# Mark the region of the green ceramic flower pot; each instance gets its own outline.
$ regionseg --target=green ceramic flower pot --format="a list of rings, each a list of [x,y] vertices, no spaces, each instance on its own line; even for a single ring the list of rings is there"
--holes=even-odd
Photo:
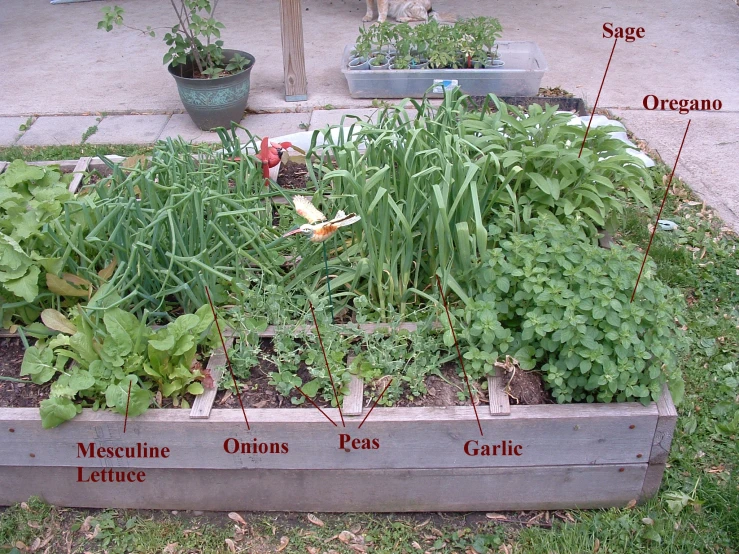
[[[242,120],[247,103],[250,89],[250,73],[255,63],[255,58],[251,54],[241,51],[223,49],[226,61],[230,60],[235,54],[239,54],[249,60],[249,66],[243,71],[233,75],[213,79],[193,78],[193,66],[189,65],[173,67],[169,64],[168,69],[176,81],[180,97],[188,113],[199,129],[208,130],[218,127],[229,127],[232,121],[237,123]]]

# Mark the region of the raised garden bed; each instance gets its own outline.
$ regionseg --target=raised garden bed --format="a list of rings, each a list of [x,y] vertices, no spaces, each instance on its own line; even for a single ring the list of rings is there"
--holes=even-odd
[[[581,508],[620,506],[652,496],[659,487],[677,415],[665,386],[658,402],[643,404],[633,402],[510,406],[505,388],[508,379],[499,373],[488,378],[487,406],[483,394],[478,405],[448,405],[429,407],[374,407],[363,393],[363,381],[353,376],[341,413],[337,408],[286,408],[245,406],[249,429],[240,408],[211,409],[218,391],[206,388],[189,412],[179,409],[151,409],[140,416],[127,418],[107,411],[66,411],[65,424],[43,431],[37,408],[0,408],[0,475],[9,485],[0,492],[0,505],[38,495],[50,502],[67,506],[136,508],[361,511],[478,510]],[[597,327],[617,326],[589,297],[602,301],[600,287],[576,306],[583,319],[564,319],[558,307],[549,304],[554,295],[537,300],[549,319],[536,321],[526,313],[526,324],[537,325],[536,334],[547,339],[547,352],[565,352],[558,344],[579,348],[583,356],[566,369],[573,370],[580,362],[581,376],[561,371],[558,384],[551,365],[573,361],[574,357],[557,359],[539,354],[530,339],[521,333],[521,323],[494,313],[505,313],[507,301],[527,302],[526,290],[515,267],[529,267],[525,256],[535,249],[547,254],[557,245],[576,259],[589,259],[589,270],[619,293],[607,297],[608,306],[623,309],[627,321],[625,289],[632,283],[616,283],[608,268],[610,254],[580,240],[578,235],[558,225],[526,235],[510,233],[513,242],[496,241],[497,248],[486,245],[480,232],[475,234],[476,249],[511,264],[509,269],[482,272],[480,264],[465,308],[457,300],[455,316],[478,386],[507,351],[498,349],[498,341],[518,342],[509,352],[519,360],[521,369],[550,369],[546,380],[559,402],[655,398],[674,365],[663,349],[660,366],[647,365],[623,347],[618,354],[620,376],[634,369],[642,382],[608,381],[604,368],[588,361],[601,346],[613,344],[619,337],[611,333],[606,339]],[[331,243],[332,273],[353,270],[353,266],[339,257],[355,260],[372,256],[382,261],[385,252],[361,253],[359,238],[392,235],[398,242],[415,239],[416,233],[398,228],[385,232],[392,213],[387,205],[378,205],[381,195],[358,198],[382,181],[386,192],[395,186],[387,174],[376,173],[365,183],[366,174],[341,150],[326,150],[315,157],[313,182],[332,187],[337,203],[328,202],[320,185],[316,202],[332,214],[344,208],[363,215],[353,230],[354,242],[349,246],[350,229]],[[366,139],[366,155],[380,162],[369,164],[373,169],[391,159],[406,173],[408,191],[395,191],[400,200],[417,189],[426,190],[427,182],[416,182],[417,176],[428,173],[418,168],[444,166],[483,168],[476,154],[459,149],[422,162],[378,149],[395,146],[396,139],[375,145]],[[458,231],[446,252],[469,251],[471,229],[485,230],[482,214],[492,213],[489,206],[464,196],[461,188],[453,206],[465,205],[469,216],[456,223],[429,218],[440,239],[449,225]],[[321,284],[323,271],[329,274],[327,248],[321,264],[319,249],[304,243],[283,253],[299,253],[302,263],[311,256],[308,291],[301,291],[301,305],[313,298],[324,302],[319,308],[325,320],[329,319]],[[255,237],[267,230],[273,245],[293,234],[287,228],[295,224],[287,208],[278,208],[290,223],[268,217],[243,229]],[[498,123],[475,118],[466,120],[472,130],[460,132],[470,140],[493,140],[514,156],[522,144],[509,145],[510,133],[477,136],[475,129],[498,129]],[[244,281],[247,294],[237,302],[245,308],[237,320],[276,311],[264,308],[263,291]],[[435,302],[428,276],[436,276],[439,293],[444,292],[438,273],[424,266],[429,275],[417,280],[429,302],[422,318],[438,317],[443,296]],[[168,171],[137,176],[141,203],[153,196],[153,183],[163,187],[170,179]],[[537,277],[543,289],[562,268],[554,258],[537,258],[538,269],[548,272]],[[305,375],[298,376],[295,366],[281,375],[276,387],[284,397],[290,394],[293,376],[305,387]],[[214,185],[226,195],[242,176],[230,169],[220,180],[191,183]],[[207,363],[210,377],[223,384],[224,352],[216,352]],[[191,168],[190,152],[183,148],[179,183],[201,173],[201,167]],[[257,184],[256,193],[244,197],[265,212],[261,199],[262,182],[252,163],[249,184]],[[202,301],[166,299],[176,313],[205,307]],[[591,325],[581,345],[573,341],[559,322],[572,321],[570,330]],[[558,287],[583,286],[583,278],[571,263],[564,263],[568,280]],[[407,374],[379,365],[369,367],[367,379]],[[390,320],[389,313],[358,309],[353,312],[337,309],[340,319],[351,313],[366,320],[371,313]],[[153,349],[174,352],[178,347],[139,333]],[[308,378],[316,387],[327,387],[313,355],[313,368]],[[369,295],[393,293],[380,279],[367,285]],[[116,319],[125,322],[121,313],[97,329],[101,336],[112,336]],[[651,327],[629,329],[629,340],[650,339]],[[636,272],[635,260],[625,261],[626,254],[621,255],[619,276]],[[393,360],[423,359],[419,352],[437,351],[427,347],[413,355],[392,351]],[[408,313],[415,298],[398,296],[392,303]],[[287,258],[264,255],[263,262],[279,269]],[[673,323],[672,313],[661,311],[654,327]],[[557,116],[559,133],[573,133],[565,116]],[[538,174],[538,189],[551,192],[554,185]],[[71,397],[92,387],[79,387],[71,394],[65,393],[62,384],[56,398]],[[331,277],[334,292],[353,279]],[[192,268],[183,263],[177,275],[189,283],[193,278],[184,276]],[[438,189],[435,198],[440,205],[453,199]],[[458,132],[456,118],[447,118],[450,136]],[[241,264],[241,251],[234,250],[228,263]],[[291,311],[281,321],[305,318],[305,314]],[[497,103],[502,117],[517,127],[518,123]],[[357,179],[343,180],[337,176],[357,170]],[[474,174],[456,172],[452,183],[456,188],[464,175]],[[490,187],[489,180],[479,177],[474,187]],[[449,260],[467,263],[470,251],[457,260],[454,253]],[[53,329],[68,327],[61,314]],[[287,334],[307,343],[292,327]],[[287,296],[274,284],[273,297]],[[608,147],[620,152],[621,144],[608,141]],[[457,114],[453,107],[443,104],[439,109]],[[308,282],[302,273],[291,282]],[[365,207],[370,203],[380,207],[373,213]],[[107,401],[108,405],[120,409],[123,403]],[[598,162],[597,150],[585,151]],[[660,298],[667,293],[652,283]],[[521,130],[519,140],[527,141],[531,138]],[[438,358],[425,366],[438,368]],[[402,255],[402,261],[415,260],[420,258]],[[222,296],[217,306],[225,306],[228,300]],[[256,322],[245,326],[253,334]],[[276,333],[273,326],[260,334]],[[555,117],[554,110],[548,110],[546,118]],[[130,482],[104,482],[112,478]],[[313,290],[322,291],[317,297],[311,296]],[[238,239],[244,241],[244,233],[239,230]],[[124,238],[135,235],[134,227]],[[531,200],[542,196],[531,192]],[[131,458],[124,452],[132,447]],[[354,145],[350,155],[358,155]],[[623,169],[617,163],[612,171]],[[344,384],[350,377],[344,371]],[[133,355],[130,348],[123,355]]]
[[[73,420],[51,430],[42,429],[37,408],[0,408],[0,474],[5,485],[0,492],[0,506],[22,501],[33,495],[59,506],[161,509],[354,511],[518,510],[623,506],[653,496],[659,488],[677,416],[667,389],[659,401],[646,406],[636,403],[509,406],[499,377],[489,378],[491,406],[477,405],[483,437],[478,429],[472,406],[400,408],[376,407],[359,430],[369,410],[351,393],[344,404],[344,428],[338,409],[324,408],[334,425],[315,409],[246,409],[251,431],[247,431],[241,409],[209,409],[215,393],[201,396],[190,411],[173,409],[152,410],[127,422],[124,434],[124,417],[108,412],[86,409]],[[90,443],[97,447],[168,447],[168,458],[86,458]],[[94,471],[145,472],[144,482],[124,483],[86,482]],[[254,442],[288,451],[279,453],[229,453],[244,443],[251,449]],[[214,374],[225,360],[222,351],[212,355],[209,366]],[[370,449],[352,448],[350,439],[369,439]],[[472,453],[488,444],[491,455],[468,455],[465,450]]]

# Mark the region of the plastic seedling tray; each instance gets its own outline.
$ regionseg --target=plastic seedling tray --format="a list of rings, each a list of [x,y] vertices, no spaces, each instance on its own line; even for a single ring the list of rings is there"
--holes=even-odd
[[[346,45],[343,55],[341,67],[353,98],[392,98],[421,97],[428,92],[428,97],[442,97],[444,88],[458,86],[465,94],[482,96],[491,93],[501,96],[536,96],[544,73],[548,68],[545,58],[536,43],[525,41],[497,41],[499,58],[506,64],[502,67],[490,69],[463,69],[349,70],[348,65],[353,45]]]

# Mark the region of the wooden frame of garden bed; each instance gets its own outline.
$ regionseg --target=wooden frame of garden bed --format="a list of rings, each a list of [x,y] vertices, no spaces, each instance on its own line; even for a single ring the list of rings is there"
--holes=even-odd
[[[617,507],[652,497],[659,489],[676,421],[676,412],[666,387],[660,401],[646,406],[636,403],[508,406],[499,377],[489,379],[494,406],[477,408],[484,436],[480,436],[472,406],[400,408],[377,407],[358,430],[369,409],[360,402],[355,415],[344,413],[345,429],[337,409],[324,410],[337,423],[336,427],[314,408],[251,409],[245,406],[252,431],[248,431],[240,409],[203,410],[204,397],[191,411],[175,409],[150,410],[140,417],[129,419],[126,434],[122,415],[86,409],[75,419],[49,431],[42,429],[37,408],[0,408],[0,506],[23,501],[35,495],[54,505],[99,508],[300,511],[455,511]],[[139,442],[171,449],[169,459],[120,459],[78,458],[78,442],[100,446],[131,446]],[[146,471],[146,482],[133,484],[77,483],[78,466],[89,470],[111,467]],[[289,443],[288,454],[227,454],[223,443],[229,438],[246,441]],[[475,439],[481,444],[520,443],[522,456],[470,457],[463,452],[464,442]],[[374,450],[340,450],[339,435],[344,433],[354,438],[377,438],[381,448]],[[225,361],[222,350],[211,357],[208,367],[214,370]]]

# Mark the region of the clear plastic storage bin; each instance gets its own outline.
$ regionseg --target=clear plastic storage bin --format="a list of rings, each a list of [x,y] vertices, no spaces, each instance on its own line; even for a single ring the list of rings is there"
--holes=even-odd
[[[503,67],[488,69],[463,69],[349,70],[348,65],[353,45],[347,45],[344,51],[341,68],[347,80],[351,96],[355,98],[390,98],[421,97],[429,90],[429,97],[442,97],[444,87],[459,86],[464,93],[477,96],[493,93],[499,96],[536,96],[544,73],[548,68],[543,55],[536,43],[523,41],[497,41],[499,59],[506,63]]]

